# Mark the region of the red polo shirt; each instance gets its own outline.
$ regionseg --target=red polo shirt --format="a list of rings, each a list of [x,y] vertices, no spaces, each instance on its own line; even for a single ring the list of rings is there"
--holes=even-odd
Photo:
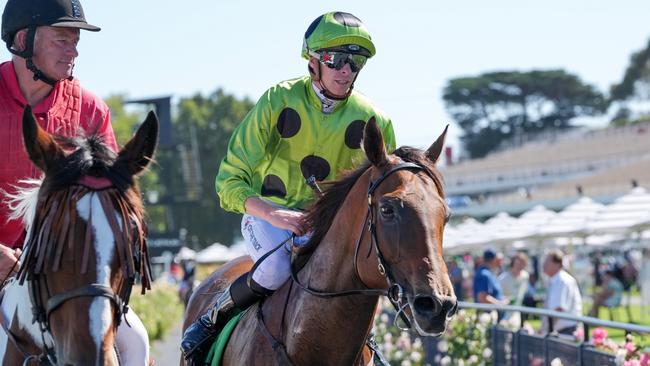
[[[40,126],[50,133],[69,137],[78,135],[81,130],[86,134],[99,134],[110,147],[117,151],[117,147],[110,120],[110,111],[106,104],[99,98],[79,86],[79,82],[75,79],[71,81],[65,80],[58,82],[51,92],[41,103],[31,107]],[[22,179],[39,177],[41,173],[30,161],[25,151],[22,134],[22,114],[27,103],[20,89],[12,61],[0,64],[0,189],[12,193],[16,191],[14,187]],[[0,244],[12,247],[22,247],[23,222],[8,219],[9,209],[5,203],[6,199],[3,194],[0,198]]]

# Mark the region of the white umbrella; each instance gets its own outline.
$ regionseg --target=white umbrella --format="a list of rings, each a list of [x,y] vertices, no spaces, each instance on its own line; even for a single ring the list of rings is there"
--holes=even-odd
[[[520,239],[524,239],[538,237],[538,231],[558,214],[553,211],[549,210],[542,205],[538,205],[521,215],[520,218],[511,224],[508,230],[499,232],[494,238],[497,241],[508,243]]]
[[[547,237],[584,236],[586,235],[585,229],[589,221],[593,219],[605,206],[595,201],[588,197],[581,197],[579,200],[568,206],[543,226],[539,228],[538,235]]]
[[[186,247],[182,247],[176,255],[176,259],[179,260],[193,260],[196,256],[196,251]]]
[[[202,250],[197,253],[195,259],[197,263],[223,263],[235,258],[239,255],[231,250],[226,246],[219,243],[215,243],[210,246]]]
[[[455,226],[451,226],[445,229],[445,246],[449,245],[450,250],[452,247],[454,251],[461,249],[463,250],[471,248],[487,242],[486,237],[485,226],[473,218],[467,217],[461,223]]]
[[[503,236],[507,236],[513,229],[514,225],[517,225],[518,219],[509,215],[508,213],[504,212],[499,212],[494,216],[485,221],[484,225],[487,239],[491,240],[499,238]]]
[[[588,223],[586,228],[589,233],[627,233],[634,231],[634,227],[643,223],[650,211],[650,194],[643,187],[637,187],[632,189],[629,193],[616,199],[612,204],[608,205]]]

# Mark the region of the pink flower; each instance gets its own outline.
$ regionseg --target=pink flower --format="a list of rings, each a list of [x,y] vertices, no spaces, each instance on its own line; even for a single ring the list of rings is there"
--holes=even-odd
[[[624,346],[628,353],[632,353],[636,350],[636,346],[631,342],[626,342]]]
[[[650,353],[645,353],[641,356],[640,361],[640,365],[643,366],[650,366]]]
[[[598,327],[592,330],[592,335],[593,343],[596,345],[601,345],[607,337],[607,331],[603,328]]]
[[[637,360],[628,360],[623,363],[623,366],[641,366],[640,362]]]
[[[581,341],[584,340],[584,329],[580,327],[573,333],[573,334],[575,338]]]

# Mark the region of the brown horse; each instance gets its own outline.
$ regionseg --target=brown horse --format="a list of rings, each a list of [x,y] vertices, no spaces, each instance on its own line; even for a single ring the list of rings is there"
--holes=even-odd
[[[23,134],[25,147],[31,160],[45,174],[42,181],[32,181],[34,187],[20,190],[11,197],[14,216],[23,218],[28,233],[18,275],[5,288],[0,317],[4,329],[0,329],[0,361],[2,365],[30,365],[99,366],[119,364],[119,356],[114,347],[116,329],[125,311],[136,275],[142,279],[143,291],[150,286],[150,273],[145,240],[146,231],[142,201],[134,177],[149,164],[157,143],[158,121],[151,112],[132,140],[116,155],[108,149],[97,135],[82,139],[62,139],[53,137],[38,126],[28,106],[23,117]]]
[[[443,147],[446,130],[426,152],[407,147],[401,148],[387,156],[381,133],[373,118],[366,125],[363,144],[369,163],[338,181],[331,183],[309,212],[306,219],[313,229],[312,239],[296,254],[294,264],[305,262],[304,267],[263,303],[251,307],[235,329],[224,353],[222,365],[357,365],[363,362],[361,354],[372,323],[380,294],[390,296],[418,334],[436,336],[443,333],[449,320],[456,311],[457,303],[442,254],[443,229],[450,212],[445,203],[441,177],[434,165]],[[250,258],[241,257],[228,263],[215,272],[196,289],[187,309],[184,329],[214,303],[227,284],[251,268]]]

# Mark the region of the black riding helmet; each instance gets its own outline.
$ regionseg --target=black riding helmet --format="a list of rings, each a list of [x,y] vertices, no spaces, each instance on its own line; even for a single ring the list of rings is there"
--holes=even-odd
[[[53,80],[44,75],[32,62],[33,50],[33,44],[36,28],[42,26],[65,27],[83,29],[98,32],[101,28],[87,23],[79,0],[8,0],[2,15],[2,22],[1,37],[10,52],[26,59],[28,68],[34,73],[35,80],[40,79],[53,86],[57,80]],[[26,49],[22,51],[12,49],[14,38],[17,32],[23,29],[28,29]]]

